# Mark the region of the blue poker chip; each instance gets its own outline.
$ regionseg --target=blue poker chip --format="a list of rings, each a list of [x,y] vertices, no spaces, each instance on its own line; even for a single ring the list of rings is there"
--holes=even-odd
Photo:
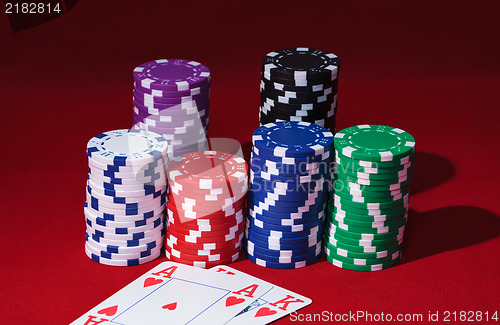
[[[256,129],[253,134],[252,139],[253,145],[261,151],[279,157],[310,157],[319,155],[332,149],[333,147],[333,134],[325,128],[318,125],[306,122],[285,121],[266,124]]]
[[[261,242],[265,242],[269,244],[286,245],[296,245],[300,247],[301,244],[303,248],[309,247],[316,244],[321,241],[322,237],[322,233],[316,233],[302,237],[290,238],[277,237],[273,237],[270,235],[264,235],[251,230],[253,229],[248,229],[247,232],[249,236],[248,238],[254,238],[260,240]]]
[[[259,258],[247,253],[247,256],[249,260],[258,265],[269,268],[282,269],[294,269],[303,267],[311,265],[315,263],[321,255],[315,256],[309,259],[298,261],[297,261],[290,263],[278,263]]]
[[[325,203],[324,200],[319,200],[314,204],[305,206],[291,207],[279,205],[279,202],[273,204],[269,204],[262,201],[249,195],[247,204],[249,208],[257,212],[260,212],[255,209],[260,209],[265,210],[271,212],[288,213],[292,214],[292,213],[315,212],[319,213],[320,211],[324,210]]]
[[[296,219],[311,219],[317,217],[321,214],[323,214],[326,207],[326,203],[322,206],[318,207],[314,207],[314,209],[309,208],[307,211],[294,212],[284,211],[271,211],[264,206],[254,205],[249,202],[248,201],[247,205],[249,213],[253,216],[256,215],[261,215],[265,217],[280,219],[285,220]]]
[[[257,258],[270,262],[282,264],[287,264],[302,261],[308,260],[321,255],[321,249],[313,251],[303,255],[298,255],[281,257],[271,256],[263,253],[259,251],[252,250],[247,247],[247,253]]]
[[[247,232],[246,234],[246,238],[257,245],[261,247],[270,249],[279,250],[303,250],[312,247],[316,246],[318,242],[322,242],[320,238],[317,243],[295,244],[272,243],[270,243],[262,240],[257,237],[256,237],[254,232]]]
[[[261,250],[254,250],[247,246],[247,253],[257,258],[265,260],[269,262],[284,264],[294,263],[300,261],[308,260],[321,255],[322,250],[320,249],[311,250],[310,252],[300,255],[296,254],[292,256],[272,256],[262,252]]]
[[[263,247],[256,243],[246,238],[245,243],[247,248],[265,255],[277,257],[284,257],[308,255],[314,252],[321,251],[323,247],[322,242],[318,242],[316,245],[309,247],[301,249],[286,250],[282,249],[270,249],[266,247]]]
[[[267,161],[270,161],[287,165],[296,165],[307,164],[316,162],[320,162],[327,161],[328,159],[332,160],[333,156],[333,152],[332,148],[325,152],[321,154],[315,156],[307,157],[282,157],[276,156],[260,149],[254,146],[252,148],[251,155],[252,157],[257,156]]]
[[[258,177],[251,177],[250,180],[252,191],[257,192],[269,192],[273,193],[280,194],[286,193],[288,195],[297,194],[297,196],[305,195],[316,192],[324,187],[324,183],[328,181],[328,179],[320,179],[305,183],[281,182],[275,180],[271,181]]]
[[[284,211],[293,212],[299,212],[290,210],[292,209],[307,208],[311,206],[323,205],[326,201],[327,196],[327,192],[319,192],[319,195],[308,200],[288,201],[281,200],[277,201],[269,199],[263,194],[250,192],[248,195],[248,202],[251,202],[255,205],[263,207],[271,205],[277,208],[284,209]]]
[[[251,216],[247,216],[247,219],[251,226],[253,226],[271,231],[284,232],[296,232],[309,231],[309,230],[319,226],[323,227],[324,222],[324,218],[317,218],[312,222],[294,225],[284,225],[266,222],[259,219]]]
[[[250,218],[263,222],[280,226],[290,226],[303,225],[315,222],[318,220],[325,220],[325,215],[324,211],[310,213],[306,215],[299,217],[295,219],[290,218],[290,214],[280,213],[274,213],[262,212],[266,214],[264,214],[255,212],[251,209],[249,209],[248,214]]]
[[[258,166],[254,165],[250,165],[250,179],[256,178],[260,178],[265,179],[269,181],[283,182],[300,183],[307,183],[322,178],[326,178],[329,174],[328,169],[321,173],[316,173],[305,175],[300,175],[286,176],[279,174],[278,176],[273,170],[271,173],[267,172]]]
[[[297,195],[292,193],[288,193],[284,195],[276,195],[276,194],[263,191],[254,191],[252,190],[247,193],[253,197],[263,202],[279,202],[283,206],[298,206],[297,204],[300,202],[304,203],[301,205],[304,206],[306,202],[311,202],[314,200],[321,200],[326,201],[328,194],[328,189],[322,189],[322,190],[302,195]]]
[[[328,192],[329,188],[329,183],[325,182],[322,189],[318,188],[307,192],[295,192],[284,190],[277,189],[273,189],[270,191],[266,191],[265,188],[261,188],[258,184],[254,184],[249,188],[248,193],[252,193],[259,197],[264,197],[276,201],[306,201],[314,197],[317,197],[324,192]]]
[[[308,165],[294,165],[275,163],[263,163],[253,158],[252,158],[250,163],[251,169],[257,172],[264,172],[269,174],[276,175],[284,177],[296,177],[312,175],[317,174],[324,174],[331,173],[330,168],[330,162],[320,162]]]
[[[293,231],[295,232],[287,231],[278,231],[270,229],[266,229],[257,226],[252,222],[247,220],[247,225],[249,232],[255,232],[264,236],[284,238],[299,238],[307,236],[311,236],[315,235],[320,236],[324,228],[322,224],[319,224],[314,227],[310,229],[306,229],[301,231]]]

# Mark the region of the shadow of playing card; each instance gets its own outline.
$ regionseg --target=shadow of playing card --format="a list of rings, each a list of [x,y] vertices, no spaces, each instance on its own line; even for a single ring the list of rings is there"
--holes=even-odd
[[[401,263],[406,263],[444,252],[474,245],[494,238],[500,235],[500,217],[492,212],[481,208],[470,206],[451,206],[430,211],[417,213],[410,209],[404,240],[403,253]]]

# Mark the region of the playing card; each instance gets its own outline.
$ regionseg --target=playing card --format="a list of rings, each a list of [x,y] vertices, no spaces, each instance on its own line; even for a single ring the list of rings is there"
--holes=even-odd
[[[241,306],[246,306],[248,301],[253,302],[272,287],[272,285],[253,281],[255,279],[238,277],[228,279],[227,276],[213,272],[209,273],[203,269],[173,262],[164,262],[137,279],[76,320],[73,324],[95,325],[100,324],[138,325],[173,324],[222,324],[228,321],[241,310]]]
[[[235,325],[246,324],[267,324],[291,313],[312,303],[312,300],[308,298],[277,286],[273,286],[273,288],[257,300],[249,305],[236,316],[226,323],[227,324]],[[244,273],[231,268],[227,266],[216,266],[207,271],[209,272],[216,273],[233,273],[235,274]]]

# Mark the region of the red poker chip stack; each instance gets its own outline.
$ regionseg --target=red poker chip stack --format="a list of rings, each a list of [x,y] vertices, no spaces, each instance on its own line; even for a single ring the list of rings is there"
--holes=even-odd
[[[171,163],[168,169],[169,192],[167,205],[168,223],[165,241],[165,253],[168,258],[173,261],[204,268],[208,268],[218,265],[231,263],[239,258],[245,225],[246,197],[248,186],[248,166],[243,158],[230,153],[215,151],[200,151],[183,155],[179,160]]]

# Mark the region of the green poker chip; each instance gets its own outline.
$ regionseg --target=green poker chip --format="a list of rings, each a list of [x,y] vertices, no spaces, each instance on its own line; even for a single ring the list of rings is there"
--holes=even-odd
[[[338,223],[334,223],[331,219],[326,222],[325,228],[331,233],[334,232],[344,237],[356,240],[377,240],[384,241],[393,239],[397,240],[401,238],[404,233],[405,227],[404,223],[402,226],[391,229],[391,231],[379,233],[375,232],[368,232],[368,230],[363,230],[350,227],[350,229],[346,229],[338,226]],[[375,245],[384,243],[374,243]]]
[[[325,255],[333,258],[339,261],[355,265],[362,266],[380,264],[385,264],[399,258],[401,252],[399,249],[390,255],[382,258],[366,258],[368,259],[348,257],[337,254],[335,250],[330,250],[326,245],[322,248]]]
[[[409,194],[407,194],[403,197],[397,200],[388,202],[372,203],[353,202],[353,201],[347,198],[343,198],[335,193],[331,193],[330,197],[330,201],[333,201],[334,205],[339,205],[336,203],[340,203],[340,205],[345,205],[350,206],[354,208],[361,209],[374,210],[378,210],[386,212],[393,211],[397,211],[409,205]]]
[[[354,253],[374,253],[388,251],[401,247],[402,240],[398,245],[397,241],[395,244],[386,246],[362,246],[354,244],[354,245],[338,240],[332,236],[327,233],[326,232],[323,238],[325,243],[328,243],[336,247],[347,250]]]
[[[368,234],[376,236],[385,237],[392,237],[388,234],[398,233],[397,232],[403,231],[406,224],[406,220],[404,219],[397,224],[389,226],[371,227],[362,227],[350,225],[344,223],[330,216],[328,218],[328,222],[336,227],[340,230],[346,231],[350,235],[345,235],[348,237],[354,237],[354,235],[366,235]],[[386,234],[388,236],[381,236]]]
[[[404,193],[393,196],[379,197],[365,197],[356,195],[352,195],[339,190],[334,190],[334,194],[344,199],[349,200],[353,202],[364,203],[380,203],[393,202],[398,200],[401,199],[408,194],[408,191],[405,191]]]
[[[407,214],[408,210],[404,209],[396,213],[390,214],[373,216],[373,215],[362,214],[346,211],[340,208],[336,207],[331,208],[329,205],[327,209],[327,214],[358,221],[370,223],[375,222],[389,222],[401,219]]]
[[[402,249],[401,245],[391,249],[375,252],[366,253],[364,252],[354,252],[347,249],[341,248],[334,245],[329,242],[324,242],[324,248],[328,248],[330,251],[334,252],[338,255],[347,257],[365,259],[376,259],[383,258],[389,256]]]
[[[380,162],[396,161],[413,153],[415,146],[415,139],[408,133],[398,128],[380,125],[356,125],[358,126],[349,127],[338,132],[334,137],[334,147],[343,155],[350,158],[369,161]]]
[[[364,222],[362,221],[344,218],[331,213],[327,213],[327,218],[336,226],[346,230],[351,230],[356,233],[365,233],[380,234],[400,230],[398,229],[405,225],[407,220],[406,215],[401,218],[384,222]]]
[[[349,263],[343,262],[338,260],[333,257],[326,255],[326,257],[327,261],[336,266],[340,268],[356,271],[363,271],[367,272],[374,271],[378,271],[386,269],[394,266],[399,262],[400,258],[398,258],[392,261],[383,264],[367,265],[356,265]]]
[[[396,246],[402,243],[403,238],[403,234],[399,235],[398,237],[394,237],[382,239],[356,239],[344,236],[339,233],[338,228],[334,228],[330,227],[329,229],[325,229],[325,234],[326,234],[335,239],[344,243],[355,246],[364,246],[377,247],[387,249],[391,247]]]
[[[384,162],[368,161],[350,158],[345,156],[339,151],[335,150],[335,154],[336,160],[340,160],[340,163],[349,166],[349,165],[353,166],[357,166],[371,168],[391,168],[396,167],[403,166],[409,163],[413,164],[414,158],[414,153],[408,156],[398,159],[394,161]]]
[[[341,182],[334,181],[333,188],[336,192],[342,192],[348,195],[360,197],[364,197],[379,198],[383,199],[384,198],[395,197],[399,195],[405,196],[409,191],[408,187],[391,191],[372,191],[368,189],[366,190],[358,190],[346,185],[345,183]]]
[[[374,174],[381,175],[392,174],[410,169],[414,166],[411,161],[405,164],[391,167],[368,167],[360,166],[357,161],[352,159],[348,161],[339,159],[337,156],[335,160],[335,165],[337,170],[350,172],[351,173],[357,173]]]
[[[391,209],[385,209],[381,210],[377,209],[357,208],[352,206],[353,205],[346,204],[341,201],[334,201],[333,199],[329,199],[327,206],[333,211],[337,208],[337,210],[342,210],[348,213],[370,217],[384,217],[389,218],[396,215],[400,215],[406,213],[409,207],[408,205],[406,206],[398,207]]]
[[[382,181],[389,181],[398,180],[405,177],[409,179],[413,177],[413,166],[408,169],[404,169],[400,171],[395,171],[391,173],[376,174],[370,173],[364,173],[354,170],[347,169],[342,167],[341,165],[337,165],[336,170],[337,174],[341,174],[359,179],[364,179]]]
[[[399,178],[383,179],[384,180],[378,179],[372,179],[360,178],[356,176],[340,173],[335,172],[333,175],[335,180],[338,180],[347,183],[351,183],[360,185],[369,186],[385,187],[390,190],[391,190],[403,187],[408,186],[413,178],[413,174],[408,174]]]

